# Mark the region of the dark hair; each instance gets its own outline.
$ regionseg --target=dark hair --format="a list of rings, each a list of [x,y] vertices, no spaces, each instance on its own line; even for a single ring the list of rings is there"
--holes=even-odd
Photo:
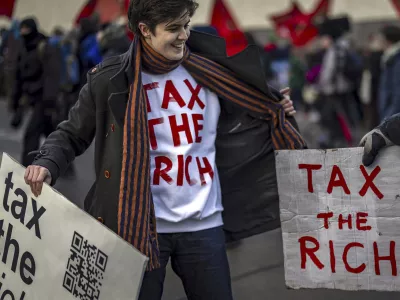
[[[383,36],[388,42],[392,43],[396,43],[400,41],[400,28],[396,26],[392,25],[389,25],[382,28],[381,32]]]
[[[57,26],[53,29],[52,34],[52,35],[57,36],[63,36],[65,33],[63,29],[61,27]]]
[[[191,17],[193,16],[199,5],[195,0],[131,0],[129,6],[128,12],[129,28],[135,33],[139,33],[139,22],[145,23],[154,35],[156,26],[159,24],[177,19],[185,12]]]

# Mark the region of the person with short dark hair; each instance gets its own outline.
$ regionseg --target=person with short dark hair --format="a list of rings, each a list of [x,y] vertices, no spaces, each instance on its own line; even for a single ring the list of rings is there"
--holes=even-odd
[[[379,101],[378,103],[380,119],[382,121],[386,118],[400,112],[400,86],[398,83],[400,76],[400,27],[390,25],[382,28],[381,32],[384,42],[384,51],[381,63],[382,69],[379,90]]]
[[[12,108],[14,115],[11,124],[14,128],[21,125],[23,114],[22,96],[26,96],[28,104],[34,108],[24,135],[21,163],[26,167],[32,164],[34,157],[29,153],[36,150],[39,146],[41,136],[47,137],[55,128],[55,117],[56,105],[59,89],[59,84],[61,69],[61,54],[59,50],[48,43],[48,38],[39,31],[36,19],[29,17],[21,21],[20,26],[20,34],[22,42],[22,48],[19,53],[15,78],[12,96]]]
[[[107,59],[87,73],[88,82],[82,89],[77,104],[71,109],[68,120],[60,124],[38,152],[35,162],[26,170],[25,177],[35,195],[39,195],[44,181],[53,184],[76,156],[82,154],[96,137],[95,154],[96,181],[84,202],[86,210],[149,258],[140,293],[140,300],[161,300],[167,264],[170,259],[174,271],[182,280],[188,299],[210,299],[229,300],[233,299],[225,241],[235,241],[279,227],[279,201],[276,178],[274,149],[302,149],[306,147],[293,116],[295,112],[286,91],[281,93],[267,86],[258,48],[250,46],[239,55],[228,58],[223,38],[190,30],[190,20],[198,6],[196,0],[132,0],[129,7],[129,24],[135,36],[130,48],[125,54]]]

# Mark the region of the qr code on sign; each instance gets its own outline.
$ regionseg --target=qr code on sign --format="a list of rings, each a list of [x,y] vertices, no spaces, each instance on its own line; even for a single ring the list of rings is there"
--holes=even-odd
[[[63,287],[76,297],[77,299],[84,300],[98,300],[100,296],[100,291],[108,259],[108,256],[95,246],[91,244],[78,233],[74,232],[70,250],[70,256],[68,260],[67,267],[63,283]]]

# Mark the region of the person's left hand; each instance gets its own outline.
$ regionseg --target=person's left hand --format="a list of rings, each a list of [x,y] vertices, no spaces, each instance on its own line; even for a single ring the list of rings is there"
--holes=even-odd
[[[291,89],[288,87],[286,88],[281,90],[280,92],[284,97],[284,99],[280,101],[280,104],[283,105],[284,110],[287,116],[292,116],[296,114],[296,111],[293,105],[293,101],[290,98],[290,93]]]

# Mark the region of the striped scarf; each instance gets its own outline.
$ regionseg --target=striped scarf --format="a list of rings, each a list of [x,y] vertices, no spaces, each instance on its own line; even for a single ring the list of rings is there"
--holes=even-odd
[[[135,72],[131,86],[125,117],[123,143],[123,155],[118,212],[118,234],[150,259],[146,270],[152,270],[159,267],[159,251],[157,237],[155,212],[152,198],[150,180],[150,164],[149,135],[147,119],[147,107],[141,77],[142,68],[151,74],[164,74],[170,72],[182,64],[195,80],[202,86],[211,90],[224,100],[233,102],[244,109],[256,113],[272,124],[271,134],[274,149],[300,149],[305,147],[305,143],[302,137],[286,118],[282,105],[271,99],[261,92],[238,79],[232,71],[208,59],[193,53],[192,54],[186,46],[183,58],[178,61],[168,60],[156,52],[143,40],[136,36],[133,42],[133,60]]]

